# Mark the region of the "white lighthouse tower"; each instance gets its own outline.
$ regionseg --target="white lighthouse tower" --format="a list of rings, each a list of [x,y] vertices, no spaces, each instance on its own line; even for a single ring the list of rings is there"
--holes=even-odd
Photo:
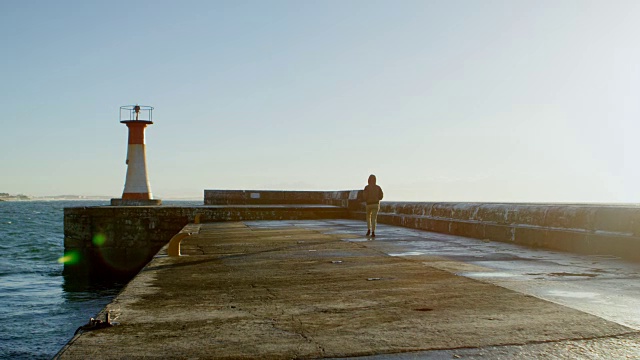
[[[142,206],[161,205],[161,200],[152,198],[152,194],[147,173],[145,139],[145,128],[149,125],[153,124],[152,119],[152,115],[153,107],[149,106],[134,105],[120,106],[120,122],[124,124],[128,127],[128,131],[127,170],[124,191],[121,199],[111,199],[111,205],[118,206]]]

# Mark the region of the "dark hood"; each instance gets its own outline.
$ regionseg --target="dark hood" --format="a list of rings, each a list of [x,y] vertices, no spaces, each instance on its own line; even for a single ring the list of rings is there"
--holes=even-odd
[[[376,185],[376,176],[374,175],[370,175],[368,179],[368,184],[371,185]]]

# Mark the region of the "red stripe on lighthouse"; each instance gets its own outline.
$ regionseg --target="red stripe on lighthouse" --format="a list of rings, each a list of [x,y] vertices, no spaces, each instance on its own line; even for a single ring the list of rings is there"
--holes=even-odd
[[[144,144],[144,131],[147,125],[146,123],[140,122],[127,122],[126,124],[129,130],[128,144]]]

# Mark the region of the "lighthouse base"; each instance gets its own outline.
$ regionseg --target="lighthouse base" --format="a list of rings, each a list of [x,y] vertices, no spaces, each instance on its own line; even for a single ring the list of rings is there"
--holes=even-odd
[[[112,198],[111,201],[111,206],[157,206],[162,205],[162,199],[130,199]]]

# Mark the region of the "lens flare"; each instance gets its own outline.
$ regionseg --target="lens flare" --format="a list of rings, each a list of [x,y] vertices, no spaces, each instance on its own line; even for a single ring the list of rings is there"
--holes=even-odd
[[[92,241],[94,245],[98,246],[102,246],[106,241],[106,237],[105,235],[101,233],[98,233],[94,235]]]
[[[76,264],[80,262],[81,254],[77,251],[74,250],[66,252],[64,256],[58,259],[58,263],[64,264],[67,265],[72,265]]]

